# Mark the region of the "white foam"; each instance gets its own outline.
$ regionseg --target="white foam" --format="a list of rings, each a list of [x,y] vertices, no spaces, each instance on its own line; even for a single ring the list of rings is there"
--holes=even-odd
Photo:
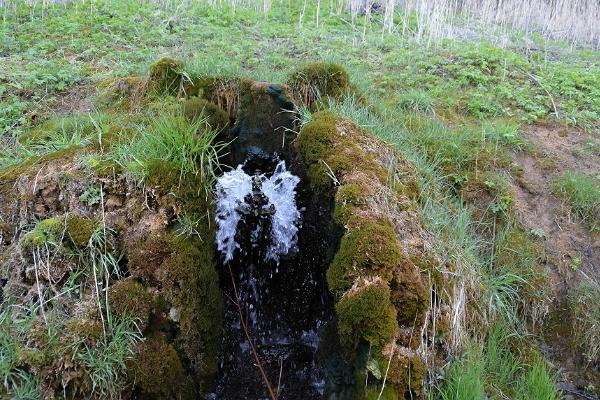
[[[269,201],[269,205],[274,205],[275,209],[275,213],[272,218],[271,235],[271,244],[265,258],[278,262],[279,256],[287,254],[292,250],[296,250],[297,240],[298,224],[300,217],[300,213],[297,208],[295,198],[296,193],[295,188],[301,179],[287,171],[284,161],[280,161],[271,177],[263,183],[262,190]]]
[[[295,190],[300,179],[288,171],[284,161],[280,161],[271,177],[262,174],[257,176],[261,184],[261,190],[268,200],[267,209],[272,206],[276,209],[271,219],[270,245],[264,258],[279,263],[280,256],[287,254],[297,249],[297,241],[298,223],[300,219],[300,212],[297,208],[295,198]],[[216,203],[216,220],[218,227],[216,240],[218,249],[224,256],[226,262],[230,261],[239,245],[235,240],[235,236],[238,224],[242,217],[240,210],[246,205],[244,198],[251,193],[253,177],[245,173],[240,165],[235,170],[225,173],[217,180],[216,189],[217,198]],[[253,234],[252,241],[258,239]]]
[[[252,180],[250,176],[245,173],[240,165],[235,170],[225,173],[217,180],[216,189],[217,198],[216,203],[216,220],[218,227],[216,235],[217,249],[225,255],[225,262],[232,260],[235,250],[240,246],[235,241],[235,237],[237,226],[241,218],[238,208],[244,203],[244,198],[252,191]]]

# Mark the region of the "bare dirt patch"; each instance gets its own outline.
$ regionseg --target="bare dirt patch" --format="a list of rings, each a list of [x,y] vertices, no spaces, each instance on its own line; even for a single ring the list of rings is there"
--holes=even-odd
[[[582,279],[600,280],[600,235],[594,234],[571,212],[569,207],[553,194],[551,187],[554,176],[570,170],[586,173],[597,173],[600,169],[600,156],[580,151],[585,142],[591,138],[585,133],[560,127],[532,126],[524,134],[524,138],[533,145],[534,151],[515,153],[514,160],[522,169],[522,173],[515,181],[514,186],[516,213],[526,230],[535,231],[539,234],[543,232],[547,271],[553,283],[553,302],[544,337],[548,344],[543,346],[546,354],[562,368],[561,385],[566,392],[577,396],[581,396],[581,389],[591,383],[597,386],[600,381],[600,372],[597,367],[587,365],[572,343],[571,317],[567,305],[567,298],[571,289],[575,287]]]

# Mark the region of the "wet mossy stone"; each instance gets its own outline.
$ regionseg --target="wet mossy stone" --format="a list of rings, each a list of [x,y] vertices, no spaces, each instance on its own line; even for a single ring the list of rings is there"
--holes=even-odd
[[[262,158],[269,159],[271,155],[278,153],[282,159],[289,160],[289,146],[295,137],[294,130],[294,105],[287,95],[284,87],[275,84],[245,80],[241,82],[240,93],[240,104],[238,109],[236,122],[231,131],[232,145],[231,144],[232,161],[235,166],[248,158]]]
[[[222,300],[218,275],[214,267],[213,253],[214,233],[208,228],[199,227],[202,240],[193,240],[169,233],[151,236],[129,245],[127,253],[129,271],[133,277],[139,279],[146,285],[158,288],[163,298],[178,314],[177,323],[179,333],[175,338],[175,345],[182,357],[186,358],[191,375],[202,390],[205,382],[217,371],[217,358],[220,340]]]
[[[318,102],[330,98],[338,100],[351,90],[350,78],[347,72],[339,65],[328,63],[319,62],[306,65],[294,71],[289,75],[288,84],[296,97],[311,108]]]
[[[159,94],[177,95],[182,87],[184,77],[183,62],[177,59],[170,57],[163,57],[150,66],[148,80],[148,89]]]
[[[378,276],[386,281],[391,280],[394,269],[401,264],[403,257],[393,227],[388,223],[377,221],[364,221],[360,226],[349,231],[341,239],[340,247],[333,260],[327,272],[327,279],[330,291],[339,295],[351,287],[356,278],[362,277]]]
[[[398,327],[396,320],[396,311],[390,300],[390,289],[384,282],[374,282],[348,291],[335,306],[338,319],[338,330],[341,345],[351,354],[362,341],[366,342],[375,347],[380,347],[390,340]]]
[[[175,348],[163,338],[159,337],[153,337],[139,343],[134,358],[127,362],[128,372],[128,378],[132,385],[134,392],[139,392],[140,398],[151,399],[189,399],[193,398],[189,385],[185,383],[186,379],[181,361]]]
[[[229,124],[229,118],[226,112],[218,106],[210,102],[203,98],[197,97],[191,97],[184,102],[183,109],[184,114],[187,120],[191,122],[196,122],[201,118],[206,119],[206,123],[211,129],[219,131],[224,131]]]
[[[153,301],[152,297],[147,290],[142,284],[131,278],[127,278],[119,281],[110,286],[108,296],[109,302],[109,310],[119,317],[133,317],[140,325],[142,331],[147,325],[150,313],[152,309]]]

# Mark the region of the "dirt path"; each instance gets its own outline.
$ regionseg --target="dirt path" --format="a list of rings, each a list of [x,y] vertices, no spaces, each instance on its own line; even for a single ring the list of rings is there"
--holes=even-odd
[[[590,382],[600,382],[600,371],[593,367],[585,367],[581,356],[572,350],[571,335],[571,320],[566,302],[570,289],[574,287],[583,279],[593,279],[600,282],[600,234],[593,235],[570,211],[569,206],[565,204],[552,193],[551,184],[554,176],[568,170],[573,170],[586,173],[598,173],[600,169],[600,154],[580,152],[589,137],[582,133],[554,127],[532,126],[524,135],[525,140],[531,143],[535,150],[514,155],[514,160],[522,169],[522,175],[516,179],[514,184],[516,213],[526,230],[542,230],[545,236],[546,268],[553,283],[553,302],[550,313],[550,327],[545,334],[546,344],[542,346],[547,355],[562,368],[561,376],[563,389],[573,392],[578,392]]]

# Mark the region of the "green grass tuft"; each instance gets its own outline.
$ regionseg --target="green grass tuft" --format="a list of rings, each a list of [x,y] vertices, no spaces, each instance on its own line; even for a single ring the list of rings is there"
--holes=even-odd
[[[589,224],[592,230],[600,230],[600,178],[573,171],[569,171],[554,179],[552,187],[557,195],[568,202],[575,213],[584,221]]]

